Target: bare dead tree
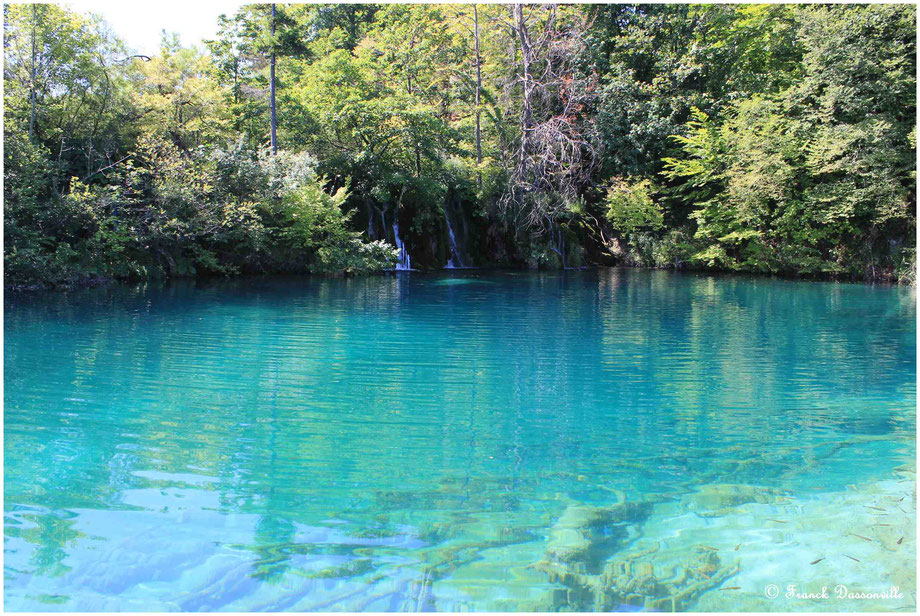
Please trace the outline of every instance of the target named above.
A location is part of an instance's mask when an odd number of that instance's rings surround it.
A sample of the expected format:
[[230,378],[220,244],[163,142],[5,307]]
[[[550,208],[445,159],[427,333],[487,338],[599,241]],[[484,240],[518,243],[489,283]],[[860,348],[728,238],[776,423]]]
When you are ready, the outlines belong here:
[[503,215],[520,230],[527,229],[559,238],[556,221],[568,215],[568,205],[575,201],[588,181],[596,159],[596,132],[593,122],[585,112],[594,97],[594,82],[592,77],[581,74],[577,67],[577,61],[583,49],[583,34],[589,25],[579,12],[571,11],[561,20],[557,5],[536,6],[516,4],[510,7],[511,21],[505,22],[519,48],[518,72],[508,85],[519,93],[519,136],[514,145],[514,163],[507,191],[499,203]]

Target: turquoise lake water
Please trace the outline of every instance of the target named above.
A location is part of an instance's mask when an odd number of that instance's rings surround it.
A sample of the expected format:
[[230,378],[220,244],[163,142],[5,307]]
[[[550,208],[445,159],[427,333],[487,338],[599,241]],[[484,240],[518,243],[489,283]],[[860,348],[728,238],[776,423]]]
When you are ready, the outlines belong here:
[[[413,273],[342,280],[297,278],[107,288],[60,294],[7,295],[5,310],[5,609],[9,610],[436,610],[630,609],[701,586],[669,606],[687,610],[733,583],[725,552],[699,546],[689,521],[729,523],[719,532],[742,560],[754,522],[731,523],[737,507],[777,508],[784,499],[809,500],[889,477],[915,458],[916,306],[913,291],[886,287],[621,269],[550,273],[466,271],[449,275]],[[589,589],[658,527],[674,529],[669,557],[692,573],[666,581],[673,567],[661,560],[626,568],[630,585],[599,599]],[[670,510],[689,526],[654,523]],[[799,558],[791,546],[778,560]]]

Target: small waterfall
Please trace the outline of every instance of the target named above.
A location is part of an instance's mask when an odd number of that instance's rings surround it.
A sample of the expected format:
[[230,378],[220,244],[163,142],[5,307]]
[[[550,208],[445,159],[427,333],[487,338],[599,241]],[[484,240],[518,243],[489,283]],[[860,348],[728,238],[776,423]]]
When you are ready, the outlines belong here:
[[459,249],[456,237],[446,205],[444,207],[445,220],[447,227],[451,256],[445,268],[446,269],[462,268],[466,266],[461,253]]
[[398,222],[394,220],[393,228],[396,246],[398,250],[398,260],[396,266],[396,271],[407,271],[411,269],[411,260],[405,245],[400,236]]

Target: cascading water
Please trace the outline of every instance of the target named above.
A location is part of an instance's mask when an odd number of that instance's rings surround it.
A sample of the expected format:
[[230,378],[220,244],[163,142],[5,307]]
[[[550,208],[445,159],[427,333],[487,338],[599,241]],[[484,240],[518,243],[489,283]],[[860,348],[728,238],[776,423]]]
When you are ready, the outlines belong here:
[[396,266],[396,271],[407,271],[411,269],[411,259],[404,243],[401,238],[399,230],[398,222],[394,221],[393,226],[394,235],[397,249],[398,249],[398,258]]
[[445,269],[461,268],[466,267],[466,265],[463,260],[462,255],[458,247],[456,236],[451,223],[450,216],[445,205],[444,211],[447,228],[451,255]]

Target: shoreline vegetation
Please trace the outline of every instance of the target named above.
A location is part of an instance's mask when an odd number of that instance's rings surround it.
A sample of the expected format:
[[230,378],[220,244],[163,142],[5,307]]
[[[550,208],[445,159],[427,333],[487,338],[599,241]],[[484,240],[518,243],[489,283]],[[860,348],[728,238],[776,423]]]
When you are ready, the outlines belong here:
[[4,112],[5,288],[64,288],[118,281],[266,274],[350,275],[394,269],[433,270],[455,267],[554,269],[618,265],[746,273],[801,278],[914,283],[916,275],[916,8],[909,5],[249,5],[219,19],[219,33],[199,47],[184,47],[175,35],[164,35],[158,55],[139,55],[99,18],[52,5],[4,6]]

